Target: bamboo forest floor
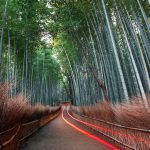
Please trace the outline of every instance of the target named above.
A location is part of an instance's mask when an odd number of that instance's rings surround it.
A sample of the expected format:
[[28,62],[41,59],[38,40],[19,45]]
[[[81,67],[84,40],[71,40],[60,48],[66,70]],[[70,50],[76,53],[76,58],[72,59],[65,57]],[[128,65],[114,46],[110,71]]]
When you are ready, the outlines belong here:
[[[107,150],[107,147],[104,145],[85,135],[79,132],[72,127],[70,126],[63,120],[62,113],[56,118],[56,119],[52,121],[46,126],[42,128],[38,131],[31,137],[22,145],[21,150]],[[67,120],[70,120],[66,117],[68,116],[66,115],[63,117]],[[83,129],[87,131],[85,132],[88,132],[88,129]]]

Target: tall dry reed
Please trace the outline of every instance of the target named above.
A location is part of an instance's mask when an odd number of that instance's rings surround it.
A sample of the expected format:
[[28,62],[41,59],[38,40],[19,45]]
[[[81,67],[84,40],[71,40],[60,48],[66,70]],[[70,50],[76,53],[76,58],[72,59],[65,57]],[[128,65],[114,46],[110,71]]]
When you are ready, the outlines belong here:
[[[110,103],[105,101],[98,103],[94,105],[86,106],[80,106],[78,107],[72,106],[72,109],[78,113],[84,115],[94,117],[98,119],[114,123],[130,127],[141,128],[146,129],[150,129],[150,113],[149,109],[145,108],[142,98],[138,97],[137,98],[133,98],[128,101],[120,104],[114,104],[114,105]],[[148,102],[150,105],[150,97],[148,97]]]
[[12,98],[9,97],[9,92],[12,87],[12,84],[10,83],[4,83],[6,84],[0,85],[0,132],[2,132],[13,127],[18,124],[25,123],[40,119],[45,116],[58,110],[60,108],[58,107],[53,107],[45,106],[39,103],[38,103],[33,106],[30,105],[29,102],[26,97],[22,94],[20,94]]

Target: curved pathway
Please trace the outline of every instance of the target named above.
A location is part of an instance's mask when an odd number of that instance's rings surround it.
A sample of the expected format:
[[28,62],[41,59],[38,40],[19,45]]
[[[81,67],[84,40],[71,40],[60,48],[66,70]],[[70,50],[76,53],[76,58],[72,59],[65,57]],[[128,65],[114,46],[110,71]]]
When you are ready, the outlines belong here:
[[103,145],[102,145],[98,142],[88,137],[77,131],[73,128],[68,125],[62,118],[62,114],[60,114],[56,119],[52,121],[46,126],[42,128],[38,131],[31,137],[27,140],[22,149],[23,150],[109,150]]

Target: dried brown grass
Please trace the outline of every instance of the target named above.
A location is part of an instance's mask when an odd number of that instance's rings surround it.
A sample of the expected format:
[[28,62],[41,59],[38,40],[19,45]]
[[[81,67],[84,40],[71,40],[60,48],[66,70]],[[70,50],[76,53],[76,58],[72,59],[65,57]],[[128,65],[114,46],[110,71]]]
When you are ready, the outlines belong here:
[[23,122],[29,122],[34,120],[38,120],[38,119],[42,118],[42,117],[47,115],[50,114],[51,110],[47,107],[46,107],[39,103],[38,103],[33,106],[31,106],[29,105],[26,110],[24,116]]
[[9,95],[9,91],[12,87],[12,84],[8,83],[4,83],[6,84],[0,85],[0,132],[2,132],[13,127],[18,124],[25,123],[40,119],[45,116],[50,114],[58,110],[60,108],[58,107],[54,107],[45,106],[39,103],[38,103],[33,106],[31,106],[28,102],[27,98],[22,94],[20,94],[10,99],[8,95]]
[[8,99],[8,95],[9,91],[12,87],[12,84],[7,82],[1,85],[0,86],[0,114],[1,114],[4,107],[5,103]]
[[[145,107],[144,103],[142,99],[138,97],[139,98],[134,98],[127,103],[123,103],[119,105],[115,105],[114,107],[114,111],[116,120],[116,123],[119,124],[126,126],[140,128],[146,129],[150,129],[150,111],[146,108]],[[150,102],[150,98],[148,98],[148,102]]]
[[[147,108],[144,103],[141,97],[137,97],[130,99],[130,101],[119,104],[117,104],[113,105],[108,102],[105,101],[91,106],[81,106],[77,107],[73,106],[71,108],[79,114],[92,117],[104,121],[95,121],[86,117],[82,117],[78,115],[74,114],[77,118],[81,119],[86,122],[93,124],[99,125],[105,129],[110,129],[108,130],[99,129],[95,128],[98,130],[103,133],[113,138],[118,140],[123,143],[130,146],[134,149],[137,149],[146,150],[150,149],[149,132],[144,132],[144,130],[131,129],[118,126],[108,123],[105,121],[109,122],[127,127],[142,129],[150,130],[150,112],[149,107]],[[150,107],[150,96],[148,96],[148,103]],[[111,131],[113,132],[108,132]]]
[[[131,101],[125,103],[117,104],[114,105],[108,102],[104,101],[91,106],[80,106],[78,107],[72,106],[72,109],[76,111],[78,113],[84,115],[89,116],[102,120],[118,124],[123,125],[128,127],[141,128],[146,129],[150,129],[150,111],[146,108],[142,99],[143,98],[138,97],[137,98],[133,98],[129,100]],[[150,104],[150,96],[148,99],[148,103]]]
[[4,130],[12,127],[16,124],[20,122],[20,119],[21,121],[23,117],[27,106],[28,104],[28,103],[24,96],[23,95],[20,95],[16,96],[16,97],[12,99],[8,99],[5,103],[5,107],[3,108],[3,112],[1,116],[2,122],[1,126],[0,124],[1,130]]

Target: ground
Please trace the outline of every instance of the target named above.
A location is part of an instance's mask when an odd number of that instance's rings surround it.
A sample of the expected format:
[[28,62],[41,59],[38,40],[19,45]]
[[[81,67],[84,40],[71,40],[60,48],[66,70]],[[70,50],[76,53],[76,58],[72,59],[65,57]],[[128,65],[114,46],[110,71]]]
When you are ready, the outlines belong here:
[[61,113],[57,118],[49,123],[49,124],[38,131],[31,137],[27,140],[21,150],[108,150],[105,146],[90,138],[84,135],[68,125],[62,118],[62,117]]

